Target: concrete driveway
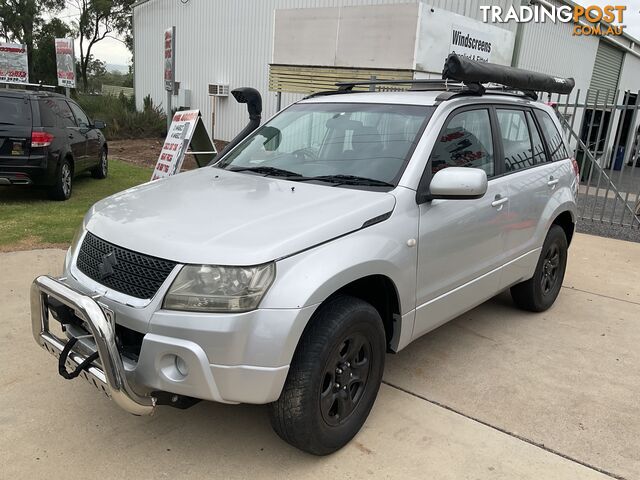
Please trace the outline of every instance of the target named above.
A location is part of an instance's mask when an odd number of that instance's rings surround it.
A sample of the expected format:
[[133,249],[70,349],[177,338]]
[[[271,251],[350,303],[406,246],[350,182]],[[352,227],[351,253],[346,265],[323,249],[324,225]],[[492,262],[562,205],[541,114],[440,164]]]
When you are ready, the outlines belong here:
[[35,345],[31,336],[28,311],[28,288],[32,277],[42,273],[59,274],[63,251],[49,250],[0,254],[0,478],[223,478],[409,478],[454,479],[640,479],[640,245],[578,234],[573,243],[565,286],[554,308],[543,314],[529,314],[514,310],[507,295],[502,295],[420,339],[398,355],[388,356],[384,386],[363,431],[344,449],[330,457],[318,458],[301,453],[280,441],[270,430],[264,406],[229,406],[203,402],[184,412],[162,407],[154,417],[138,418],[124,413],[82,381],[67,382],[58,376],[53,358]]

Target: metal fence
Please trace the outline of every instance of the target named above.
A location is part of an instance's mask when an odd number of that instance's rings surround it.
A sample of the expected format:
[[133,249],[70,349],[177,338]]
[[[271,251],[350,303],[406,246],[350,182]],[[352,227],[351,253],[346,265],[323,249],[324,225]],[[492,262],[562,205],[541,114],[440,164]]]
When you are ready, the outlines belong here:
[[573,153],[580,167],[580,180],[578,213],[582,222],[636,229],[640,228],[640,139],[638,125],[640,118],[638,114],[640,99],[640,92],[632,92],[589,90],[582,93],[579,89],[571,99],[558,97],[554,101],[550,95],[542,93],[540,98],[549,100],[556,104],[560,118],[574,151]]

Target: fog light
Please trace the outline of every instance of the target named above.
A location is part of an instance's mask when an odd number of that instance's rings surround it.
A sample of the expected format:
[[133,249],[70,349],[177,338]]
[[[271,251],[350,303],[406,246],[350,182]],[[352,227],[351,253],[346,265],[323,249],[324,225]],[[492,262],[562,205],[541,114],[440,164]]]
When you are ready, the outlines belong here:
[[186,362],[179,356],[175,356],[175,366],[177,370],[182,376],[186,377],[188,374],[188,367]]

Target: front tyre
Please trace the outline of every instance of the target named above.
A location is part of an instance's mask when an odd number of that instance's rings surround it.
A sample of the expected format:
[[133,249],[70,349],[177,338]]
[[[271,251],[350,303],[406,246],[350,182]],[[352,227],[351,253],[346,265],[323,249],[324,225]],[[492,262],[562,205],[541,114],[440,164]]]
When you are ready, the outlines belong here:
[[363,425],[372,407],[381,383],[385,360],[386,342],[383,323],[376,309],[368,303],[350,296],[337,296],[319,308],[301,339],[293,358],[285,385],[279,399],[270,405],[270,419],[273,428],[282,439],[301,450],[317,455],[329,454],[341,448],[353,438]]
[[516,305],[522,309],[534,312],[543,312],[552,306],[560,291],[566,269],[568,246],[566,235],[563,229],[557,225],[552,225],[546,237],[534,275],[531,279],[511,287],[511,295]]

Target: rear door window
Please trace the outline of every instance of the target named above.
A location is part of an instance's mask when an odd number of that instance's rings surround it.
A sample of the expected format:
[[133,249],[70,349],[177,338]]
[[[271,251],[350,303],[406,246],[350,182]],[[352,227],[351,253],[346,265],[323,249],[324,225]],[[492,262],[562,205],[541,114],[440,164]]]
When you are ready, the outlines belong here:
[[530,133],[531,133],[532,147],[533,148],[532,153],[535,165],[544,163],[548,161],[544,148],[544,144],[537,126],[531,113],[527,111],[526,115]]
[[449,119],[433,149],[431,156],[431,168],[433,173],[448,167],[468,167],[484,169],[488,177],[494,176],[494,155],[490,117],[488,109],[477,109],[460,112]]
[[6,125],[27,126],[31,127],[32,124],[30,102],[24,98],[4,96],[0,96],[0,125]]
[[556,161],[565,159],[569,157],[569,155],[566,149],[562,136],[555,123],[549,115],[549,114],[539,109],[535,109],[535,115],[541,125],[542,130],[548,146],[552,161]]
[[56,112],[57,108],[54,101],[49,98],[43,98],[38,101],[39,108],[40,114],[40,126],[45,127],[57,127],[58,125],[57,115]]
[[534,166],[535,162],[532,152],[532,145],[529,130],[524,111],[519,110],[496,109],[497,116],[503,147],[505,167],[505,172],[510,172]]

